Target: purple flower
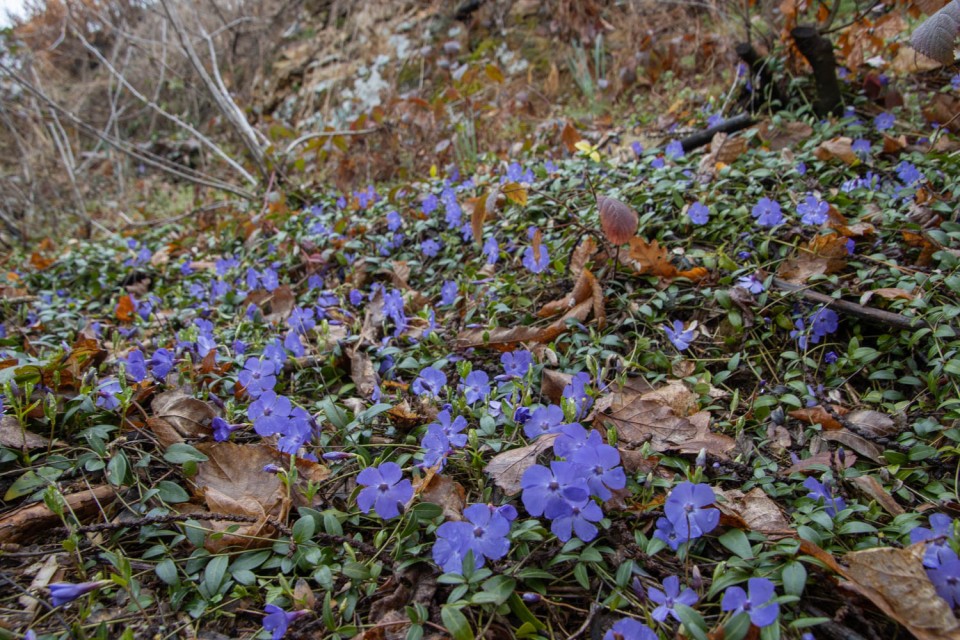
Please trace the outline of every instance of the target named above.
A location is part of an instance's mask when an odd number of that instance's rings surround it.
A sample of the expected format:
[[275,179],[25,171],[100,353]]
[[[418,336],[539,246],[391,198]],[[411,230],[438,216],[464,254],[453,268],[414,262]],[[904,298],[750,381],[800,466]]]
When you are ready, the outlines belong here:
[[683,321],[678,320],[674,320],[671,327],[667,325],[661,325],[669,340],[679,352],[687,349],[694,340],[694,329],[689,329],[685,330]]
[[748,593],[738,586],[729,587],[724,594],[721,605],[722,611],[733,611],[733,616],[745,611],[749,616],[752,624],[760,628],[775,624],[779,614],[779,604],[772,601],[775,596],[774,584],[766,578],[750,578],[748,582]]
[[678,159],[683,157],[685,153],[682,144],[679,140],[674,139],[667,144],[665,150],[665,155],[669,158],[674,159]]
[[454,304],[458,294],[458,287],[455,281],[451,280],[446,280],[441,288],[441,293],[440,304],[445,306]]
[[237,424],[230,424],[218,415],[211,420],[211,427],[213,430],[214,441],[221,442],[228,440],[232,432],[241,426]]
[[738,285],[756,296],[766,290],[762,281],[754,274],[748,274],[750,275],[740,277],[738,280]]
[[620,454],[615,447],[605,444],[590,446],[584,446],[577,449],[568,457],[572,462],[582,465],[591,494],[603,500],[609,500],[612,496],[610,489],[623,489],[626,485],[626,474],[620,465]]
[[553,433],[559,431],[562,422],[564,418],[563,411],[558,405],[549,405],[535,409],[530,418],[524,426],[524,433],[527,438],[532,439],[544,434]]
[[539,465],[533,465],[526,470],[521,479],[522,501],[530,516],[544,515],[551,519],[563,514],[569,507],[568,500],[580,504],[589,497],[587,485],[580,472],[582,467],[570,462],[555,461],[550,463],[550,468]]
[[947,602],[951,608],[955,608],[960,602],[960,559],[950,550],[935,568],[927,568],[927,575],[935,587],[937,594]]
[[510,352],[506,352],[501,355],[500,361],[504,369],[504,376],[497,376],[497,379],[520,378],[525,377],[533,362],[533,357],[530,351],[524,350],[518,350]]
[[402,218],[398,212],[394,210],[387,213],[386,217],[388,229],[391,232],[395,232],[402,226],[403,222]]
[[593,405],[593,399],[587,392],[586,387],[591,381],[589,374],[585,372],[579,372],[572,377],[571,381],[567,384],[562,393],[563,398],[572,402],[575,409],[575,419],[581,419]]
[[656,529],[654,533],[654,537],[659,539],[666,543],[675,552],[681,543],[686,541],[686,538],[681,537],[677,532],[670,520],[665,517],[660,517],[656,523]]
[[432,239],[428,239],[421,243],[421,250],[424,256],[429,257],[434,257],[439,254],[440,248],[440,244],[436,241]]
[[121,392],[121,387],[119,381],[111,378],[100,383],[96,390],[96,406],[111,411],[120,406],[120,401],[115,395]]
[[299,610],[288,613],[278,606],[271,604],[267,604],[264,609],[265,613],[262,623],[264,629],[272,634],[272,640],[280,640],[285,634],[290,624],[300,617],[310,612],[307,610]]
[[418,395],[424,395],[439,396],[447,382],[446,375],[440,370],[431,366],[423,369],[413,383],[411,389]]
[[487,264],[495,264],[499,257],[499,244],[494,236],[490,236],[484,243],[482,252],[486,259]]
[[828,351],[824,356],[824,362],[827,364],[832,364],[838,361],[838,355],[833,351]]
[[254,429],[260,436],[265,437],[286,431],[288,419],[293,409],[290,400],[286,396],[278,395],[273,391],[266,391],[249,406],[247,412],[248,417],[254,424]]
[[599,506],[589,497],[579,501],[564,500],[558,504],[560,510],[552,516],[551,530],[561,542],[566,542],[571,539],[573,533],[576,533],[577,537],[585,542],[589,542],[595,538],[598,532],[597,527],[592,523],[602,521],[603,513]]
[[669,576],[663,580],[663,590],[653,587],[648,588],[647,593],[649,599],[658,605],[651,614],[653,618],[659,622],[664,622],[669,615],[680,622],[679,614],[673,608],[677,604],[692,606],[698,601],[698,595],[688,586],[681,594],[679,578],[675,576]]
[[369,513],[372,507],[382,519],[390,519],[399,515],[402,508],[413,496],[413,488],[411,483],[408,479],[404,479],[400,467],[392,462],[386,462],[377,467],[367,467],[358,474],[356,483],[365,487],[357,496],[357,504],[362,513]]
[[132,377],[135,382],[141,382],[146,378],[147,372],[146,364],[143,353],[139,349],[135,349],[129,352],[125,360],[125,372]]
[[952,89],[956,91],[960,91],[960,73],[959,73],[951,77],[951,85]]
[[709,209],[699,201],[696,201],[688,207],[687,215],[692,223],[696,225],[703,225],[708,222],[710,213]]
[[644,151],[644,149],[641,143],[637,141],[631,142],[631,149],[638,157],[642,155]]
[[478,401],[482,401],[486,400],[490,393],[491,389],[488,374],[482,371],[472,371],[459,386],[459,390],[463,392],[466,400],[467,404],[472,405]]
[[895,117],[892,113],[884,112],[874,117],[874,127],[879,133],[890,129],[895,125]]
[[796,167],[795,167],[797,172],[801,175],[805,175],[807,171],[807,167],[805,163],[801,161],[801,162],[797,163]]
[[662,169],[665,165],[665,159],[661,156],[656,156],[651,162],[651,167],[654,169]]
[[578,462],[575,457],[580,450],[587,447],[595,448],[604,444],[600,433],[593,428],[588,432],[580,423],[572,423],[560,426],[558,437],[554,441],[553,445],[554,453],[557,457],[570,459],[571,461]]
[[916,527],[910,532],[910,541],[912,545],[922,541],[928,541],[923,562],[926,567],[931,568],[939,566],[943,560],[949,558],[949,554],[953,553],[948,542],[953,539],[954,535],[953,519],[944,514],[936,513],[929,516],[930,528]]
[[469,552],[473,552],[474,566],[479,569],[486,559],[496,560],[505,557],[509,550],[509,542],[507,538],[511,525],[517,514],[515,509],[509,505],[497,508],[492,505],[480,504],[473,504],[462,511],[466,521],[456,522],[444,522],[437,530],[437,539],[432,551],[434,560],[446,573],[461,573],[463,569],[463,562]]
[[815,311],[808,319],[811,332],[810,340],[813,344],[817,344],[824,337],[835,332],[838,327],[838,315],[831,309],[825,306]]
[[895,168],[898,177],[903,184],[910,186],[923,180],[924,176],[914,165],[904,160],[899,163]]
[[[438,467],[439,471],[443,469],[446,463],[447,458],[452,452],[452,446],[445,430],[440,424],[433,423],[427,426],[426,434],[421,442],[421,446],[424,452],[423,458],[419,466],[423,468]],[[463,439],[465,444],[466,439],[466,435],[460,435]],[[446,418],[449,422],[449,413]]]
[[147,364],[153,376],[160,381],[164,380],[169,372],[174,367],[174,354],[164,348],[158,348],[147,362]]
[[797,206],[797,212],[801,217],[801,222],[805,224],[816,225],[820,225],[824,223],[828,220],[829,204],[820,200],[813,194],[808,194],[804,200]]
[[622,618],[613,625],[603,636],[603,640],[658,640],[658,636],[647,626],[631,618]]
[[526,247],[523,254],[522,263],[528,270],[535,274],[539,274],[546,270],[549,265],[549,254],[546,245],[541,243],[539,250],[539,260],[535,254],[534,247],[530,246]]
[[806,496],[819,502],[822,500],[826,506],[825,511],[829,516],[834,517],[840,511],[846,508],[845,502],[842,497],[833,497],[829,484],[825,485],[813,477],[807,477],[802,486],[810,491]]
[[776,202],[766,197],[762,197],[752,209],[751,216],[757,219],[757,224],[762,227],[773,227],[782,222],[783,218],[779,203]]
[[862,159],[867,158],[871,152],[871,144],[869,140],[860,138],[853,141],[851,145],[851,149],[856,155]]
[[680,536],[689,539],[694,539],[712,531],[719,523],[720,513],[718,509],[710,507],[716,500],[714,492],[709,485],[701,483],[682,482],[675,487],[667,498],[664,507],[664,512]]
[[307,333],[317,325],[314,319],[314,310],[311,308],[295,307],[287,321],[289,328],[297,333],[302,335]]
[[430,194],[424,198],[422,202],[422,212],[426,215],[433,213],[438,207],[439,201],[437,197],[433,194]]
[[466,434],[461,433],[467,426],[467,420],[462,416],[458,416],[451,421],[451,415],[449,410],[443,410],[437,414],[438,423],[433,423],[428,426],[438,426],[452,445],[458,447],[464,447],[467,442],[467,438]]
[[274,389],[276,382],[276,369],[275,364],[272,360],[250,357],[245,361],[244,368],[238,375],[238,379],[252,398],[259,398],[264,392]]
[[58,607],[70,602],[86,594],[96,590],[112,582],[104,580],[102,581],[96,581],[80,583],[53,583],[48,585],[49,590],[52,603],[54,607]]

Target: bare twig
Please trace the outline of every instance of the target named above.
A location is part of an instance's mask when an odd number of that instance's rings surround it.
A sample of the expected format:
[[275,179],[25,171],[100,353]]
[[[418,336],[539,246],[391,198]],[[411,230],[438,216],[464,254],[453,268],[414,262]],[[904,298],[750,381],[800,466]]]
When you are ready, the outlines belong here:
[[830,296],[807,289],[802,286],[787,282],[778,278],[773,278],[773,285],[781,290],[797,294],[807,300],[825,305],[836,310],[861,319],[891,326],[899,329],[912,330],[928,326],[927,322],[919,317],[910,317],[900,314],[870,307],[844,300],[834,298]]

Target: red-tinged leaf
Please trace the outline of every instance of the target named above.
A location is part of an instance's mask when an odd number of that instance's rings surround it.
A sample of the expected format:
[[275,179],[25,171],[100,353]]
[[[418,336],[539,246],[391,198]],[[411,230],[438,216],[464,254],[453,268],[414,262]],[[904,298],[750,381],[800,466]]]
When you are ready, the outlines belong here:
[[617,199],[604,196],[598,196],[597,201],[602,230],[606,238],[613,244],[618,246],[627,243],[635,236],[638,226],[639,218],[637,213],[633,208]]
[[698,282],[703,280],[709,276],[709,270],[704,267],[696,267],[682,271],[678,271],[675,276],[677,278],[685,278],[693,282]]
[[511,201],[522,206],[526,206],[528,197],[527,190],[520,184],[511,182],[504,185],[501,190],[504,196]]
[[505,81],[505,77],[500,69],[497,65],[491,63],[486,65],[485,70],[486,75],[492,80],[496,83],[501,84]]
[[540,263],[541,252],[542,242],[542,236],[541,232],[538,228],[533,235],[532,242],[532,247],[534,262],[538,264]]
[[567,122],[563,130],[562,131],[561,138],[566,148],[569,153],[577,153],[576,143],[580,141],[581,137],[580,135],[570,122]]
[[120,298],[115,311],[115,317],[120,321],[126,323],[132,321],[134,312],[136,308],[132,298],[130,295],[123,295]]
[[481,246],[483,243],[483,226],[486,216],[486,195],[485,193],[476,198],[467,199],[466,205],[471,208],[471,227],[474,240]]
[[627,260],[640,275],[652,275],[660,277],[671,278],[676,277],[677,269],[670,263],[666,248],[660,246],[657,240],[648,243],[645,239],[636,236],[630,239],[630,250]]
[[[825,430],[839,430],[843,428],[842,424],[833,417],[824,407],[818,405],[816,406],[794,410],[789,412],[788,416],[809,424],[821,424]],[[837,405],[832,405],[832,409],[836,414],[841,415],[847,412],[846,409]]]

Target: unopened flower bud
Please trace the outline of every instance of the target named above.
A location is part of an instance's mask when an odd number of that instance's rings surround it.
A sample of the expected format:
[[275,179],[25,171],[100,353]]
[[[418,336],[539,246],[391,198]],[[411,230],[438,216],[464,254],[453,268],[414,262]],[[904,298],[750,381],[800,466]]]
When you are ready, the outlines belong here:
[[705,448],[701,448],[701,449],[696,458],[695,465],[699,468],[704,468],[706,465],[707,453]]
[[524,602],[533,604],[538,603],[543,599],[539,594],[532,592],[524,592],[521,597]]
[[691,577],[689,585],[693,589],[698,591],[702,588],[703,584],[702,576],[699,569],[697,565],[693,565],[691,573]]

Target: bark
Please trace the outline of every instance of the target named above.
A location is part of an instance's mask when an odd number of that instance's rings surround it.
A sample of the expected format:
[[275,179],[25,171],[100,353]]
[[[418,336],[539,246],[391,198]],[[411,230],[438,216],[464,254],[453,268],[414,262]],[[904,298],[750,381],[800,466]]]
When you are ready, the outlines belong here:
[[790,31],[798,49],[812,66],[817,93],[817,97],[814,106],[815,113],[819,116],[834,115],[841,115],[843,108],[840,86],[836,74],[836,62],[832,42],[819,33],[816,27],[810,26],[799,26]]

